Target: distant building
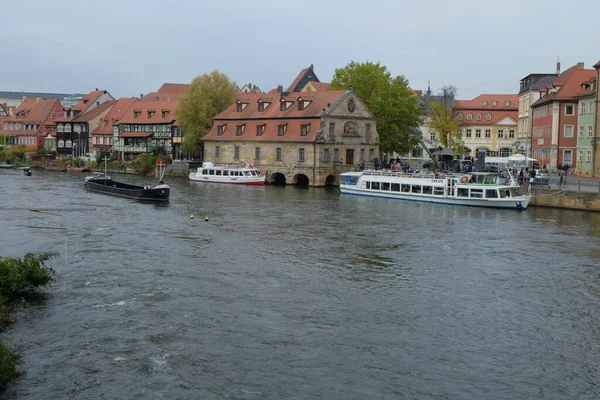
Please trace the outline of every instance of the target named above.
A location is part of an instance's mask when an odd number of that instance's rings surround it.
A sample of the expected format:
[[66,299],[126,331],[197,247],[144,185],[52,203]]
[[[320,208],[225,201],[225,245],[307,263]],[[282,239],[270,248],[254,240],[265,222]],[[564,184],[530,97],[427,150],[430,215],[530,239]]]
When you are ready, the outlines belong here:
[[301,92],[307,92],[324,91],[328,90],[330,86],[330,83],[319,82],[313,81],[308,81],[306,85],[301,89]]
[[[71,107],[64,110],[64,117],[55,120],[55,136],[53,131],[47,132],[44,141],[44,146],[47,147],[53,145],[52,138],[54,135],[56,139],[56,150],[59,155],[70,155],[76,157],[83,156],[90,152],[91,144],[91,133],[97,126],[101,118],[108,112],[111,104],[114,104],[114,98],[105,90],[100,90],[96,89],[82,97],[78,103]],[[96,112],[92,112],[97,108],[101,108]]]
[[243,93],[262,93],[262,92],[259,87],[250,83],[246,84],[239,90],[239,91]]
[[58,100],[48,100],[38,97],[24,99],[11,115],[0,118],[0,136],[2,136],[2,144],[8,147],[12,145],[21,145],[25,146],[28,152],[35,152],[43,145],[45,133],[49,126],[54,125],[54,119],[63,115],[63,108]]
[[583,63],[579,63],[560,74],[552,83],[541,89],[541,98],[531,105],[533,118],[531,135],[532,139],[532,157],[539,160],[540,164],[554,170],[559,166],[568,164],[571,168],[575,167],[575,155],[577,147],[578,100],[574,98],[581,90],[582,82],[590,81],[597,73],[594,69],[585,69]]
[[185,95],[191,86],[191,84],[165,83],[155,92],[151,92],[144,96],[140,96],[140,99],[144,101],[177,101],[184,95]]
[[470,156],[477,157],[477,152],[484,152],[487,156],[507,157],[513,154],[518,120],[518,94],[482,94],[471,100],[455,100],[454,105],[454,114],[457,121],[461,123],[462,138],[466,148],[470,150]]
[[[280,86],[280,91],[265,94],[243,93],[231,106],[216,116],[211,130],[202,138],[203,148],[203,159],[221,165],[239,165],[250,161],[263,172],[269,182],[321,186],[329,184],[339,184],[339,173],[356,169],[359,161],[369,162],[379,155],[379,140],[373,115],[353,91],[284,92]],[[305,87],[298,82],[289,87],[295,89]]]
[[588,81],[582,82],[580,90],[574,97],[578,102],[577,138],[576,151],[576,165],[574,165],[574,173],[583,176],[593,176],[593,162],[595,138],[596,108],[597,84],[597,76],[595,76]]
[[537,73],[528,75],[520,80],[518,111],[518,120],[516,148],[517,152],[531,157],[531,125],[532,121],[531,114],[531,105],[537,101],[541,96],[541,89],[552,83],[560,75],[560,63],[557,61],[557,70],[555,74],[543,74]]
[[134,102],[118,122],[113,124],[113,150],[119,152],[122,158],[130,160],[140,154],[149,153],[159,149],[163,149],[169,155],[177,159],[180,144],[174,139],[183,137],[177,125],[176,112],[179,101],[139,101]]
[[600,114],[600,89],[597,87],[600,83],[600,61],[593,66],[597,72],[596,81],[596,109],[595,113],[596,117],[594,133],[594,137],[592,139],[592,143],[593,151],[592,155],[593,161],[593,177],[600,177]]
[[304,87],[310,82],[321,83],[314,72],[314,67],[312,64],[308,67],[303,69],[294,80],[290,85],[287,90],[287,92],[301,92]]
[[25,98],[40,98],[50,100],[59,100],[63,107],[70,107],[76,104],[84,95],[82,94],[69,94],[30,92],[18,92],[0,91],[0,104],[5,104],[9,107],[13,106],[17,107],[23,102]]
[[103,152],[113,152],[113,143],[114,137],[118,137],[118,126],[121,120],[129,110],[138,100],[137,98],[120,98],[101,119],[97,127],[91,131],[92,133],[92,151],[95,156]]

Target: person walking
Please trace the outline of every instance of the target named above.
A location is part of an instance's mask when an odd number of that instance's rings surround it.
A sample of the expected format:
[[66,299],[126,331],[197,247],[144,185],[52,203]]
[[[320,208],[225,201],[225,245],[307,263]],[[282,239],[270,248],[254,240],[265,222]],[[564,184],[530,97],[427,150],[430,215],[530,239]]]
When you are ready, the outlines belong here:
[[561,189],[564,181],[564,171],[560,170],[559,171],[559,190]]

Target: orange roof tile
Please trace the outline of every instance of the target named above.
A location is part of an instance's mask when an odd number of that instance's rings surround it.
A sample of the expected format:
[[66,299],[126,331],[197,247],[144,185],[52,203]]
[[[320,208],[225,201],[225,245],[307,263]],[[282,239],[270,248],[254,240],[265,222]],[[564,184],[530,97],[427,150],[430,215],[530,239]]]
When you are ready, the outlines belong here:
[[109,112],[105,115],[100,124],[92,133],[92,135],[101,134],[113,134],[113,129],[112,125],[118,123],[127,112],[138,100],[135,98],[119,98],[113,106]]
[[466,109],[475,110],[518,110],[518,102],[519,98],[518,94],[482,94],[471,100],[454,100],[454,110],[462,110]]
[[[147,101],[139,100],[128,110],[119,123],[151,124],[172,123],[176,120],[176,112],[178,105],[178,101]],[[167,115],[163,117],[161,111],[168,111]],[[154,111],[151,117],[148,115],[148,111]],[[139,116],[135,116],[139,111]]]
[[581,92],[581,83],[589,81],[597,75],[597,71],[593,69],[583,69],[583,64],[577,64],[566,71],[554,82],[553,86],[561,86],[557,92],[548,94],[538,100],[532,104],[532,107],[536,107],[553,101],[570,100]]
[[159,88],[158,93],[177,93],[181,95],[185,94],[189,89],[191,86],[191,84],[166,83],[165,83]]
[[75,106],[71,107],[71,110],[78,111],[84,111],[92,104],[103,94],[107,93],[107,91],[105,90],[97,90],[97,89],[93,91],[84,96]]
[[[52,111],[59,100],[47,100],[37,97],[39,98],[28,98],[23,101],[15,111],[13,116],[5,117],[4,121],[22,124],[34,124],[39,126],[36,131],[26,131],[26,135],[34,135],[40,132],[46,122],[51,116]],[[14,135],[18,132],[21,134],[21,131],[12,131],[3,132],[3,123],[0,127],[0,132],[12,135]]]

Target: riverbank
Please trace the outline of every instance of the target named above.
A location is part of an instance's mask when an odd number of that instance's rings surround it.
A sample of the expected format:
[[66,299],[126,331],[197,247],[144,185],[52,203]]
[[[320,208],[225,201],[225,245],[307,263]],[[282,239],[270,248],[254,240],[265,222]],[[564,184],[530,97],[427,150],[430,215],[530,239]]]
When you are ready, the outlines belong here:
[[560,209],[579,210],[600,212],[600,193],[577,191],[571,191],[563,189],[553,189],[549,190],[535,189],[531,192],[533,196],[529,206],[556,208]]

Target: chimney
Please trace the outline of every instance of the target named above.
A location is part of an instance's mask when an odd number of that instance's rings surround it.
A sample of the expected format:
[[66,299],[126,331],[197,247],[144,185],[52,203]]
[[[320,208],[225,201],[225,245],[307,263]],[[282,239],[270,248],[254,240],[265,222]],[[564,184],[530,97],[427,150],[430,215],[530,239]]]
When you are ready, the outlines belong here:
[[584,62],[578,62],[577,65],[578,66],[582,68],[584,68]]
[[27,100],[27,96],[23,95],[22,97],[22,101],[23,101]]
[[95,91],[98,91],[100,89],[96,88],[95,87]]
[[143,96],[143,94],[140,94],[139,99],[142,100]]
[[277,87],[277,91],[280,93],[283,93],[283,87],[282,85],[278,85]]
[[557,57],[556,70],[556,74],[559,75],[560,75],[561,71],[561,66],[559,57]]
[[42,101],[41,97],[36,97],[36,104],[40,102],[41,99]]

